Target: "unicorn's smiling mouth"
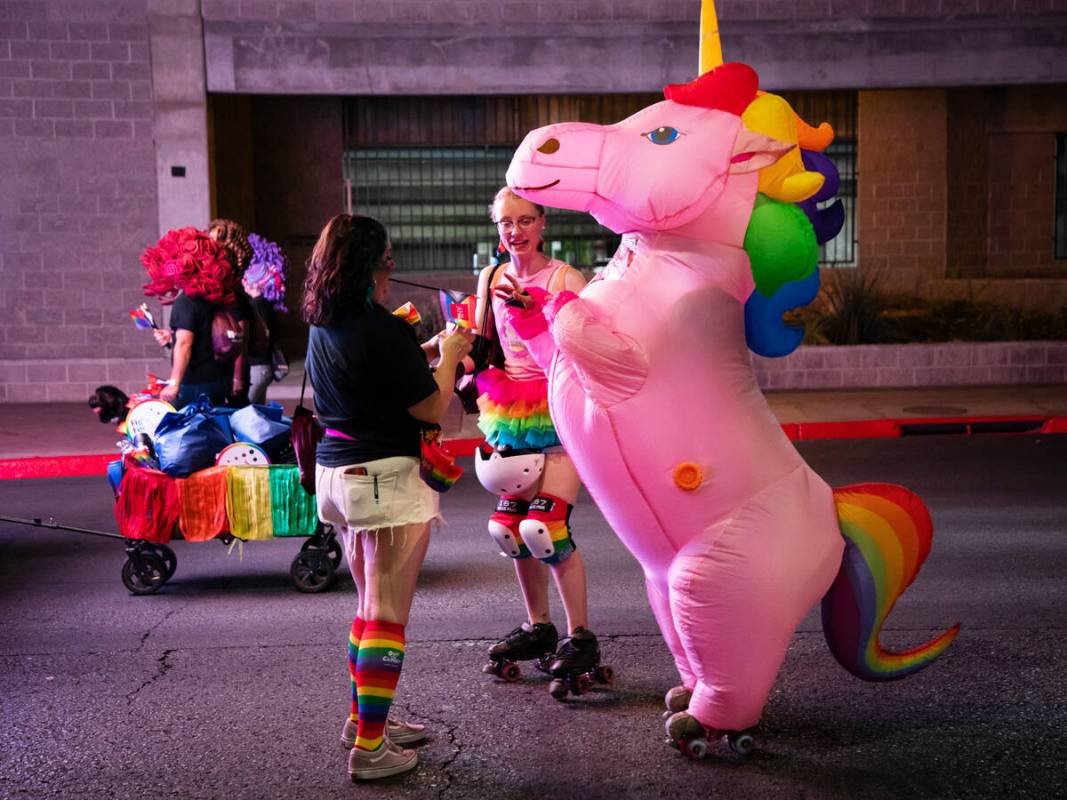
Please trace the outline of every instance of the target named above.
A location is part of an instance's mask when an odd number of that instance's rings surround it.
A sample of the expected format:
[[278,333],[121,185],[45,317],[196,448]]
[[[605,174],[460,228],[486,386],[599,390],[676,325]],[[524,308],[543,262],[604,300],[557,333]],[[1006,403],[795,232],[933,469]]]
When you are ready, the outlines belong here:
[[541,186],[531,186],[527,187],[519,186],[513,187],[522,191],[535,191],[547,189],[556,185],[560,182],[559,178],[549,183]]

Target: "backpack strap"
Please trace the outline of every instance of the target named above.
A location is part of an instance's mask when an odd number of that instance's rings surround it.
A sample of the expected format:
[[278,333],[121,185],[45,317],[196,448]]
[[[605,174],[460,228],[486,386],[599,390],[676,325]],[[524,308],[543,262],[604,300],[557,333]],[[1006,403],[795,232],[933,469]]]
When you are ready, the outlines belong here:
[[[479,335],[488,337],[486,325],[494,317],[492,309],[492,303],[493,291],[499,282],[503,275],[502,267],[504,263],[498,263],[490,274],[489,280],[487,284],[487,288],[484,308],[481,323],[478,330]],[[494,338],[496,334],[495,329],[495,319],[492,324],[491,333]]]
[[570,271],[575,268],[563,262],[555,271],[550,279],[548,290],[551,294],[557,294],[564,289],[566,282],[566,278]]

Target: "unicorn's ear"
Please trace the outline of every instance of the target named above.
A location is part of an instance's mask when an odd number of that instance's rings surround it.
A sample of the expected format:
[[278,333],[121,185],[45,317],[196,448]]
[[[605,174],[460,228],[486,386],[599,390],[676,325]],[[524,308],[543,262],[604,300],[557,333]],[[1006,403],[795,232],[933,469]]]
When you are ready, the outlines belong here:
[[777,140],[763,134],[754,132],[741,125],[734,143],[729,174],[741,174],[757,171],[773,164],[793,149],[796,145]]

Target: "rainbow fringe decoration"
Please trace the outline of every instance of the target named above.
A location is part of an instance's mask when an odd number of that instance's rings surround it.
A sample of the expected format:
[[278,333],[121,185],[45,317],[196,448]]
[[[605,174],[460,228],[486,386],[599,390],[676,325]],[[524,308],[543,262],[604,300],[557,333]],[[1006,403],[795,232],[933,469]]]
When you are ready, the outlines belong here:
[[316,500],[303,489],[300,483],[299,468],[295,465],[270,465],[269,470],[270,504],[273,537],[308,536],[314,533],[318,522]]
[[879,640],[883,625],[898,599],[913,582],[930,551],[932,540],[932,521],[920,498],[905,488],[889,484],[858,484],[833,491],[841,529],[846,541],[845,552],[840,572],[822,602],[823,629],[830,649],[841,665],[855,676],[868,681],[885,681],[903,678],[927,666],[945,651],[956,637],[960,626],[956,624],[938,637],[920,646],[898,653],[884,649]]
[[532,449],[542,449],[559,445],[559,440],[549,413],[547,394],[547,380],[515,381],[507,377],[503,370],[491,367],[478,374],[477,385],[479,393],[478,404],[481,413],[477,424],[489,443],[493,448]]
[[269,467],[229,467],[227,473],[226,509],[230,524],[230,532],[237,538],[245,541],[269,539],[273,537]]

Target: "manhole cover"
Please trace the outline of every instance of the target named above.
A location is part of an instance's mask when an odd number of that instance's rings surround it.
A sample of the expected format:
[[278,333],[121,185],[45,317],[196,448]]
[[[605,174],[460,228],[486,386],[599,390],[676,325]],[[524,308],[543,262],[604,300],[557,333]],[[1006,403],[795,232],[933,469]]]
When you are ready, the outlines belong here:
[[926,416],[961,416],[967,413],[967,409],[963,407],[946,405],[922,405],[918,406],[910,406],[902,409],[905,413]]

